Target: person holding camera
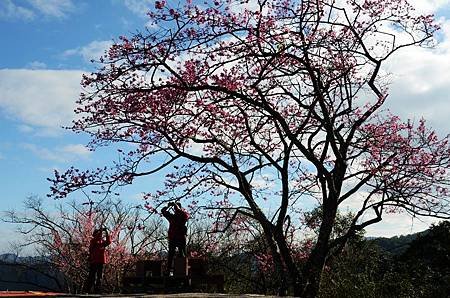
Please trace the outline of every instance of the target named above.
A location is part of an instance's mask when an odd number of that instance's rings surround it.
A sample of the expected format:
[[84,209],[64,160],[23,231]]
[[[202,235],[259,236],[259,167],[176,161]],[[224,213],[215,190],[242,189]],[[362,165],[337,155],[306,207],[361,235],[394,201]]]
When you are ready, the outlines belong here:
[[[178,249],[179,256],[186,257],[186,240],[187,230],[186,223],[189,218],[189,214],[182,208],[180,202],[170,202],[167,206],[162,208],[161,211],[162,215],[169,221],[168,240],[169,244],[168,259],[168,265],[169,273],[173,268],[173,260],[177,247]],[[173,212],[168,211],[173,207]]]
[[84,292],[89,293],[94,285],[94,292],[98,294],[101,290],[101,285],[103,274],[103,269],[104,265],[107,261],[106,254],[106,247],[110,245],[111,241],[107,228],[95,229],[92,236],[92,239],[90,240],[89,253],[89,274],[85,284]]

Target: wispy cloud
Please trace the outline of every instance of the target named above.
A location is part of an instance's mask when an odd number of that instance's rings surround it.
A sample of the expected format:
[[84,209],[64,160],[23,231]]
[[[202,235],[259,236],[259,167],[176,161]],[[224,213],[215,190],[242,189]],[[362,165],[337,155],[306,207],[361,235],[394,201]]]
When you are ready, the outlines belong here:
[[63,52],[62,56],[65,57],[76,56],[80,56],[87,62],[91,61],[93,59],[95,60],[100,58],[105,52],[111,46],[113,42],[110,40],[106,40],[104,41],[93,41],[87,45],[85,46],[67,50]]
[[37,146],[34,144],[26,143],[21,145],[23,148],[31,152],[35,155],[41,159],[60,163],[73,161],[80,159],[87,159],[93,153],[87,148],[81,144],[72,144],[66,145],[62,147],[51,150],[47,148]]
[[0,19],[5,20],[12,20],[31,21],[37,19],[38,16],[61,19],[66,17],[76,9],[76,7],[71,0],[28,0],[24,3],[16,0],[0,0]]
[[39,69],[46,69],[47,67],[47,65],[43,62],[37,61],[33,61],[29,63],[26,66],[27,69],[34,69],[32,70]]
[[19,124],[17,128],[20,132],[25,133],[31,133],[35,131],[34,128],[28,125],[23,124]]
[[0,69],[0,107],[8,116],[19,120],[22,124],[36,129],[38,134],[55,135],[62,132],[61,127],[70,125],[75,116],[73,111],[75,107],[75,102],[78,98],[81,90],[80,84],[82,72],[80,71],[38,70],[12,69]]
[[66,154],[82,157],[86,158],[92,154],[92,150],[91,152],[85,145],[79,144],[69,144],[71,145],[67,145],[61,148],[60,151]]
[[18,20],[29,21],[34,19],[35,17],[35,13],[30,9],[17,5],[11,0],[3,0],[1,1],[0,2],[0,20]]
[[75,7],[71,0],[29,0],[30,4],[37,10],[42,14],[49,17],[63,18],[68,16],[68,14],[74,11]]
[[155,2],[152,0],[124,0],[124,3],[127,8],[134,13],[139,16],[145,17],[147,12],[153,7]]

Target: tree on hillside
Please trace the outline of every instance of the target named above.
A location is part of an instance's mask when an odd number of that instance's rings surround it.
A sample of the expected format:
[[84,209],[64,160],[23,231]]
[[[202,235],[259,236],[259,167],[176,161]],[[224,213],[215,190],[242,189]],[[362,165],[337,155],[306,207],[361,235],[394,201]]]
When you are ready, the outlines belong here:
[[419,235],[411,244],[404,253],[397,258],[397,274],[405,276],[415,290],[415,296],[420,297],[445,297],[450,291],[450,221],[443,221],[438,224],[433,225],[426,232]]
[[[423,232],[402,237],[402,244],[404,248],[407,240],[406,250],[400,251],[396,250],[392,255],[390,248],[395,248],[399,241],[399,237],[384,238],[382,242],[372,240],[358,239],[352,241],[338,257],[334,259],[330,267],[324,274],[319,297],[447,297],[450,290],[450,222],[444,221]],[[393,242],[386,246],[391,241]]]
[[[85,90],[78,102],[78,118],[71,129],[88,133],[92,136],[91,147],[122,145],[119,160],[106,167],[83,171],[73,168],[52,177],[52,197],[61,198],[78,189],[97,187],[94,192],[112,192],[115,186],[130,184],[139,177],[163,173],[166,179],[162,189],[146,194],[148,210],[152,211],[168,200],[182,199],[195,209],[205,202],[212,216],[218,215],[219,230],[227,228],[229,222],[243,216],[258,222],[265,236],[277,273],[281,294],[285,280],[296,296],[313,297],[318,291],[323,269],[328,259],[341,251],[348,239],[369,225],[381,221],[385,213],[406,212],[410,214],[449,218],[449,150],[448,136],[441,140],[424,122],[404,121],[381,109],[388,97],[388,78],[382,67],[398,51],[410,46],[433,46],[433,35],[438,29],[431,15],[417,15],[406,0],[284,0],[232,1],[216,0],[197,5],[191,1],[173,8],[164,1],[157,1],[149,15],[154,25],[129,37],[122,36],[99,61],[100,69],[82,79]],[[304,266],[296,262],[286,236],[291,227],[298,224],[299,203],[314,199],[321,210],[317,223],[318,236]],[[352,198],[359,201],[359,206],[345,232],[332,238],[338,208]]]

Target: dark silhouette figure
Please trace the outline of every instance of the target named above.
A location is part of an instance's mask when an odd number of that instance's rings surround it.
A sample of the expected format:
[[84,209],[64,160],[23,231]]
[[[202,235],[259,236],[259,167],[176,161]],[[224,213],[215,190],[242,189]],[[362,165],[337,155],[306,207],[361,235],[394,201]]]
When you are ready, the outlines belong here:
[[[103,273],[103,268],[106,261],[105,249],[111,242],[109,234],[106,228],[94,230],[92,238],[90,242],[89,251],[89,274],[87,280],[85,284],[84,292],[88,293],[91,292],[93,285],[94,287],[94,292],[98,293],[101,292],[101,285]],[[105,232],[105,236],[103,239],[103,232]]]
[[[187,230],[186,223],[189,218],[189,214],[182,208],[179,202],[175,203],[171,202],[167,206],[162,208],[161,213],[169,222],[168,239],[169,243],[168,262],[168,267],[170,272],[173,268],[173,259],[175,254],[176,248],[178,248],[179,256],[186,257],[186,240]],[[173,213],[169,212],[169,208],[173,207]]]

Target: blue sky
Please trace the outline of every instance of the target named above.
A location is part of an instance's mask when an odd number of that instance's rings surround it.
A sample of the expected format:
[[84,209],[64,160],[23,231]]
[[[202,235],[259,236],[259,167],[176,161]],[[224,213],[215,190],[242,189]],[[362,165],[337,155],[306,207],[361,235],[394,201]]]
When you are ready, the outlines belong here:
[[82,72],[92,70],[91,58],[98,57],[111,41],[120,35],[127,34],[138,28],[142,28],[147,20],[145,14],[145,1],[126,1],[112,0],[100,1],[38,0],[22,1],[2,0],[0,6],[0,33],[2,40],[0,50],[0,81],[2,92],[0,103],[0,161],[3,198],[0,204],[0,209],[16,206],[19,200],[29,194],[45,194],[48,190],[48,185],[45,180],[52,168],[64,168],[73,163],[92,163],[95,159],[83,145],[87,143],[87,138],[62,130],[60,126],[70,124],[74,103],[80,90],[79,85]]
[[[153,1],[127,0],[75,1],[67,0],[0,0],[0,35],[2,39],[0,49],[0,183],[1,192],[0,210],[19,209],[27,195],[38,195],[44,197],[49,191],[49,185],[45,178],[51,177],[53,169],[64,169],[75,163],[78,167],[90,167],[102,164],[109,156],[109,150],[93,154],[85,148],[88,138],[60,128],[64,125],[69,125],[73,115],[72,111],[80,89],[79,84],[82,73],[94,70],[90,60],[100,55],[114,39],[121,35],[128,35],[137,29],[142,29],[147,21],[146,12],[153,5]],[[7,242],[16,237],[11,226],[0,223],[0,252],[6,250]],[[136,187],[126,193],[138,202]],[[47,199],[49,205],[54,203]]]
[[[64,169],[72,165],[80,167],[95,167],[102,164],[111,157],[111,151],[105,150],[95,153],[88,151],[84,146],[88,141],[87,137],[63,130],[60,126],[69,125],[73,115],[72,111],[80,89],[79,85],[81,74],[93,70],[89,60],[99,56],[115,38],[121,35],[129,35],[137,29],[143,29],[147,21],[146,10],[154,5],[154,0],[0,0],[0,190],[0,211],[20,207],[26,196],[36,194],[44,197],[50,188],[45,178],[50,176],[53,169]],[[420,11],[436,13],[442,23],[441,44],[433,51],[414,49],[397,56],[387,69],[394,73],[389,105],[391,111],[404,117],[417,119],[423,116],[442,134],[448,133],[450,109],[450,75],[450,0],[416,0],[411,2],[416,4]],[[368,235],[392,235],[412,232],[424,229],[429,222],[412,221],[406,217],[391,218],[370,229]],[[153,180],[147,180],[125,191],[127,199],[139,202],[137,198],[143,187],[152,187]],[[14,238],[12,228],[0,222],[0,252],[5,250],[7,240]]]

